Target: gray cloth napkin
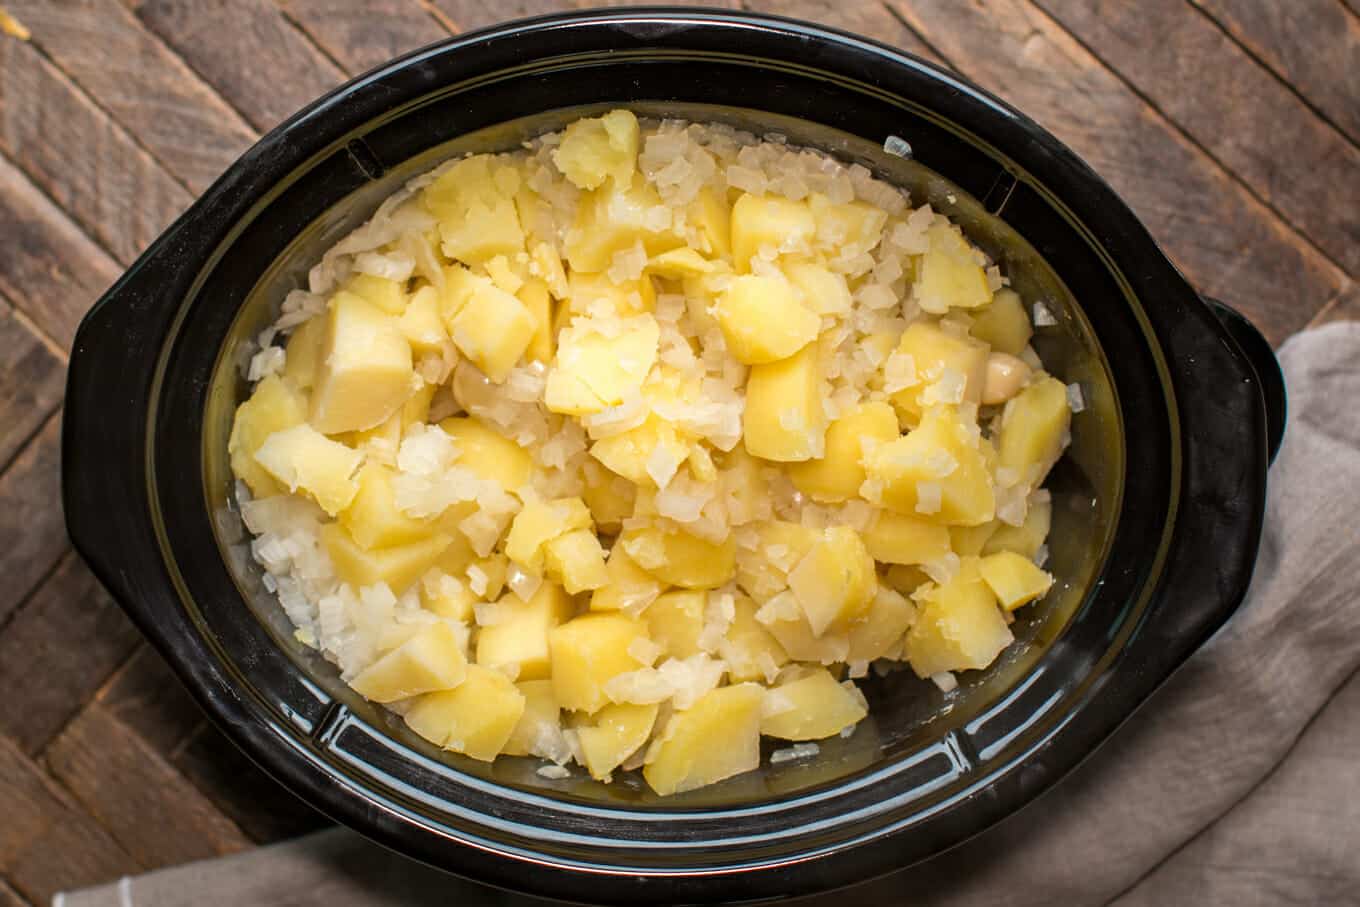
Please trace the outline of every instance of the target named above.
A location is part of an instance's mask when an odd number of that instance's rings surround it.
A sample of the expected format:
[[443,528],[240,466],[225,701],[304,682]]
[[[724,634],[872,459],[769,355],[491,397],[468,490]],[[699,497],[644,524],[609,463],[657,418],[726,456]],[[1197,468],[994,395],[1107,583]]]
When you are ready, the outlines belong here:
[[[1360,324],[1335,324],[1295,336],[1279,351],[1290,395],[1289,427],[1270,480],[1265,533],[1251,593],[1233,620],[1185,665],[1097,754],[1048,794],[995,828],[932,862],[833,896],[875,899],[888,904],[971,905],[1117,904],[1121,907],[1191,903],[1248,905],[1360,903],[1360,654],[1360,520]],[[354,907],[401,904],[545,904],[447,876],[380,849],[347,830],[337,829],[231,857],[167,869],[97,888],[57,896],[58,907],[226,907],[231,904]]]

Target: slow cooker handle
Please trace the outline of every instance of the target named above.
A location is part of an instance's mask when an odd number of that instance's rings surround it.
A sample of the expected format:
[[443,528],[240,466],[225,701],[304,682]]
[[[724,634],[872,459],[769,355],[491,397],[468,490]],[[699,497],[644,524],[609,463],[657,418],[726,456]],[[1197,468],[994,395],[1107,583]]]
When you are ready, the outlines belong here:
[[1227,304],[1209,297],[1202,297],[1218,320],[1228,332],[1250,364],[1257,377],[1263,395],[1266,411],[1268,458],[1273,463],[1282,443],[1287,415],[1287,393],[1280,365],[1269,342],[1245,316]]

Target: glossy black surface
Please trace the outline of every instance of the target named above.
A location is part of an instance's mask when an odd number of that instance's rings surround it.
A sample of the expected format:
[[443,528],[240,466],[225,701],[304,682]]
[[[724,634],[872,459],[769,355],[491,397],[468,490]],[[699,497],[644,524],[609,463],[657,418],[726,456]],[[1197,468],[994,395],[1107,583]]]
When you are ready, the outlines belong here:
[[[585,901],[750,899],[859,881],[941,851],[1018,808],[1080,761],[1233,612],[1245,591],[1258,542],[1267,460],[1267,417],[1282,426],[1283,396],[1269,350],[1246,322],[1211,313],[1110,189],[1057,141],[1001,102],[921,61],[861,39],[779,19],[688,11],[624,11],[549,18],[474,34],[418,52],[336,90],[265,137],[148,251],[86,318],[74,343],[64,428],[64,495],[74,544],[230,736],[266,768],[323,811],[410,855],[499,885]],[[658,801],[636,786],[539,779],[523,759],[484,764],[431,751],[383,713],[347,693],[329,666],[291,641],[284,618],[263,596],[226,497],[225,422],[244,389],[233,372],[235,354],[307,260],[355,225],[400,181],[461,148],[507,146],[590,108],[618,104],[748,124],[768,122],[797,139],[860,159],[947,209],[1033,293],[1052,299],[1061,324],[1041,338],[1040,352],[1068,380],[1082,380],[1092,406],[1075,420],[1073,454],[1055,476],[1054,568],[1068,591],[1019,633],[1032,643],[948,699],[901,674],[872,685],[873,722],[808,766],[771,767],[680,799]],[[948,178],[961,192],[880,151],[887,134],[908,138],[916,161]]]

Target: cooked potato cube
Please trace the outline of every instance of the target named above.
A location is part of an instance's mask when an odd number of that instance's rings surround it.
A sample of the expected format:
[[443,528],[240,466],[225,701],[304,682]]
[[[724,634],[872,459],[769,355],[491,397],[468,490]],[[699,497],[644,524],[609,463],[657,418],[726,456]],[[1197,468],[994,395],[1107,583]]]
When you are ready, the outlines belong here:
[[632,248],[641,243],[648,257],[685,244],[683,238],[671,230],[671,213],[650,183],[636,180],[632,185],[619,186],[609,183],[583,197],[578,204],[576,217],[565,237],[566,260],[572,270],[591,273],[609,270],[615,253]]
[[341,525],[333,523],[322,526],[320,532],[322,542],[329,555],[338,577],[355,588],[385,583],[394,595],[399,596],[440,560],[440,556],[454,543],[449,535],[437,534],[408,544],[370,550],[360,547]]
[[541,573],[544,565],[544,546],[552,540],[573,530],[589,529],[591,522],[589,510],[581,499],[573,497],[547,501],[529,501],[514,518],[505,542],[505,554],[509,559],[535,573]]
[[954,553],[960,556],[975,556],[980,554],[982,549],[990,537],[1001,524],[999,520],[993,520],[974,526],[952,526],[948,528],[950,547]]
[[648,740],[658,712],[658,705],[612,704],[604,707],[595,716],[592,724],[578,727],[576,731],[586,766],[593,778],[603,781],[611,780],[611,772],[637,751]]
[[607,584],[593,591],[590,601],[590,610],[595,611],[612,611],[626,608],[635,609],[645,607],[660,595],[664,587],[659,581],[636,564],[628,555],[621,545],[616,544],[611,550],[606,564]]
[[[441,569],[436,569],[428,575],[422,575],[419,589],[422,606],[435,615],[466,623],[473,619],[475,605],[482,600],[471,590],[466,582]],[[467,566],[463,565],[457,572],[461,573]]]
[[595,413],[619,404],[631,392],[638,391],[656,359],[660,332],[656,319],[644,313],[618,322],[619,332],[614,334],[595,324],[593,319],[577,319],[559,335],[556,362],[548,373],[544,402],[551,411],[572,415]]
[[544,559],[548,575],[560,581],[570,594],[594,590],[606,585],[609,579],[602,547],[597,536],[589,529],[576,529],[563,534],[547,542],[544,547]]
[[1009,289],[1002,289],[996,292],[990,304],[972,313],[973,321],[969,329],[972,335],[987,344],[994,350],[1018,357],[1029,344],[1033,331],[1025,306],[1017,293]]
[[809,203],[816,222],[816,244],[830,256],[847,259],[872,251],[879,243],[887,218],[887,212],[873,205],[860,201],[833,203],[824,195],[815,192],[810,198]]
[[867,611],[877,587],[875,565],[858,533],[848,525],[826,528],[809,551],[789,573],[789,586],[807,617],[813,633],[819,637],[832,627],[838,630],[846,629]]
[[546,284],[552,296],[559,300],[565,298],[568,293],[567,276],[560,256],[556,248],[548,242],[540,242],[535,244],[531,252],[532,269]]
[[931,563],[943,559],[951,550],[950,529],[924,518],[882,510],[870,528],[863,533],[863,540],[872,557],[881,563],[906,565]]
[[553,311],[552,302],[547,284],[540,280],[530,280],[521,287],[517,294],[517,298],[533,318],[535,325],[534,332],[525,353],[526,358],[546,364],[551,363],[555,350],[555,333],[553,329]]
[[651,414],[641,425],[595,442],[590,449],[590,455],[613,472],[638,485],[653,487],[668,482],[688,457],[690,448],[688,442],[679,435],[672,424]]
[[433,534],[435,530],[431,521],[408,516],[397,507],[392,483],[393,473],[390,467],[371,461],[364,464],[357,475],[358,491],[350,503],[339,515],[339,521],[358,544],[365,548],[380,548],[412,542]]
[[653,751],[649,751],[650,761],[643,769],[644,777],[655,792],[663,796],[699,788],[758,767],[761,706],[764,694],[760,686],[751,682],[716,688],[705,694],[690,708],[674,714]]
[[443,174],[422,193],[422,202],[439,220],[439,231],[443,253],[450,258],[473,263],[484,262],[498,255],[512,256],[524,250],[525,236],[514,200],[520,186],[520,177],[514,167],[497,161],[493,156],[482,154],[463,159]]
[[980,553],[985,556],[1004,551],[1012,551],[1032,560],[1036,557],[1050,531],[1052,507],[1050,498],[1047,492],[1031,494],[1023,524],[1019,528],[1000,523],[996,530],[987,540]]
[[918,276],[913,288],[913,297],[922,310],[934,314],[943,314],[953,307],[969,309],[986,305],[992,298],[985,271],[976,259],[974,251],[957,227],[938,222],[926,230],[930,248],[921,258],[917,267]]
[[789,357],[816,338],[820,329],[820,318],[798,301],[790,284],[781,277],[745,275],[734,278],[717,302],[716,317],[731,353],[738,361],[748,364],[768,363]]
[[312,397],[310,421],[317,430],[325,434],[365,430],[381,424],[398,410],[412,391],[413,369],[411,347],[402,333],[397,319],[356,295],[341,291],[331,299],[326,316],[326,325]]
[[479,283],[470,296],[446,324],[450,337],[461,353],[467,357],[493,382],[502,382],[525,352],[535,335],[537,325],[533,316],[517,298],[490,283]]
[[705,275],[720,270],[719,266],[690,247],[681,247],[664,252],[652,258],[647,264],[647,271],[654,276],[674,280]]
[[451,436],[459,450],[455,465],[472,470],[482,479],[496,481],[506,491],[517,491],[531,481],[534,469],[532,458],[528,452],[476,417],[464,416],[445,419],[439,423],[441,429]]
[[497,604],[501,619],[477,630],[475,663],[490,668],[505,669],[519,681],[543,679],[549,677],[550,661],[548,646],[548,634],[551,629],[570,618],[574,608],[563,587],[545,580],[527,602],[512,594],[502,597]]
[[719,653],[728,666],[729,680],[734,683],[758,680],[770,680],[769,673],[788,663],[788,655],[767,628],[756,619],[757,605],[743,594],[735,597],[733,620],[718,645]]
[[646,667],[629,651],[635,639],[646,639],[645,625],[617,613],[590,613],[570,620],[549,631],[549,644],[554,694],[562,709],[594,713],[610,702],[603,688],[616,675]]
[[995,498],[991,477],[980,445],[952,407],[933,407],[924,414],[918,427],[899,439],[876,447],[866,460],[867,490],[873,491],[876,484],[881,504],[902,513],[918,514],[945,525],[979,525],[995,517]]
[[730,210],[724,197],[708,186],[701,189],[687,210],[687,222],[695,228],[701,243],[702,251],[712,256],[725,258],[731,255]]
[[524,709],[510,736],[500,751],[507,755],[518,756],[538,755],[547,757],[548,741],[560,738],[560,710],[552,692],[552,684],[550,680],[517,681],[516,687],[525,699]]
[[438,291],[433,286],[425,286],[415,292],[398,322],[401,331],[416,355],[439,355],[449,340],[448,332],[440,316]]
[[866,616],[850,628],[848,660],[865,662],[888,656],[896,651],[916,616],[916,609],[904,595],[895,589],[881,583]]
[[648,276],[616,283],[605,273],[589,273],[572,271],[568,277],[568,293],[566,307],[572,315],[588,315],[594,310],[598,311],[602,303],[613,313],[621,317],[654,311],[656,299],[654,284]]
[[979,563],[979,570],[983,579],[995,594],[1003,609],[1010,612],[1046,594],[1054,582],[1054,578],[1034,564],[1031,560],[1013,552],[1005,551],[983,557]]
[[584,487],[582,496],[590,510],[596,527],[603,533],[614,535],[621,529],[621,521],[633,515],[637,494],[637,486],[596,462],[586,462],[583,466]]
[[809,262],[790,262],[782,267],[789,280],[801,295],[803,305],[819,316],[843,316],[851,310],[852,297],[845,277],[821,265]]
[[864,719],[867,711],[862,695],[840,683],[824,668],[816,668],[805,676],[780,684],[768,691],[760,731],[764,735],[792,741],[818,740],[833,736]]
[[293,492],[302,490],[315,500],[327,513],[333,516],[348,506],[358,492],[359,483],[353,476],[362,461],[362,454],[338,442],[330,440],[305,423],[270,434],[254,453],[254,460],[270,477]]
[[790,464],[785,468],[789,478],[800,491],[817,501],[842,501],[857,496],[866,476],[863,464],[863,453],[866,445],[870,447],[899,438],[897,417],[889,403],[872,401],[862,403],[831,423],[826,432],[825,455],[820,458]]
[[554,163],[567,179],[581,189],[590,190],[598,188],[609,178],[617,185],[625,186],[629,184],[636,169],[639,141],[639,127],[635,116],[628,110],[615,110],[598,118],[581,118],[568,125],[559,145],[551,154]]
[[756,526],[758,543],[753,550],[738,549],[736,580],[739,586],[756,601],[762,603],[788,587],[788,572],[808,553],[819,538],[818,531],[795,523],[779,520],[771,520]]
[[403,285],[395,280],[364,273],[355,273],[343,284],[343,289],[365,299],[390,315],[399,316],[405,311],[408,301]]
[[467,671],[467,662],[453,629],[447,623],[437,622],[421,628],[408,639],[359,673],[350,683],[354,690],[369,700],[386,703],[434,691],[451,689],[464,681]]
[[283,489],[264,466],[255,460],[255,455],[270,436],[299,425],[306,420],[307,404],[305,398],[284,380],[272,375],[261,380],[250,397],[238,407],[234,416],[228,444],[230,463],[233,473],[246,483],[255,499],[280,493]]
[[921,608],[905,640],[905,651],[914,671],[923,679],[942,672],[986,668],[1014,639],[997,605],[996,597],[980,576],[976,559],[968,558],[954,577],[944,584],[917,595]]
[[745,448],[752,455],[777,462],[798,462],[821,456],[825,451],[826,420],[820,393],[821,380],[817,344],[811,342],[799,352],[783,360],[751,367],[747,382],[743,423]]
[[1007,404],[1003,412],[998,447],[998,471],[1009,470],[1025,485],[1032,488],[1039,485],[1062,453],[1067,440],[1071,417],[1066,386],[1055,378],[1045,376],[1029,386]]
[[315,382],[327,326],[327,318],[314,316],[293,329],[287,340],[283,377],[295,387],[303,390],[310,389]]
[[467,675],[463,682],[451,690],[424,694],[414,702],[404,716],[404,720],[417,734],[443,748],[463,753],[481,761],[491,761],[503,750],[525,710],[525,697],[503,673],[473,664],[467,666]]
[[920,567],[904,565],[893,565],[885,571],[883,579],[887,586],[905,596],[911,596],[924,585],[930,581],[929,577]]
[[625,530],[618,542],[633,561],[653,576],[665,583],[683,588],[700,589],[716,588],[731,579],[735,572],[735,542],[730,536],[725,542],[715,543],[678,529],[652,526]]
[[913,422],[930,403],[979,403],[985,385],[988,348],[971,337],[955,335],[928,321],[912,322],[902,334],[897,350],[898,356],[910,356],[918,381],[910,386],[893,390],[890,397],[895,407]]
[[662,647],[663,655],[680,659],[701,653],[698,641],[703,629],[707,596],[706,592],[697,590],[677,590],[662,594],[645,609],[644,616],[650,638]]
[[793,201],[777,196],[758,196],[743,193],[732,207],[730,226],[732,253],[735,265],[740,272],[749,271],[749,261],[767,247],[777,253],[784,251],[807,251],[816,232],[816,222],[812,211],[806,203]]

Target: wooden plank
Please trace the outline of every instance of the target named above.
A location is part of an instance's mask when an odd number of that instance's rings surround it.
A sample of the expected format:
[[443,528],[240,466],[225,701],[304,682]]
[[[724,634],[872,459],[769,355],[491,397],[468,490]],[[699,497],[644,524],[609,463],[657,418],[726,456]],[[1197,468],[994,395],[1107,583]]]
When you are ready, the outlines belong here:
[[1309,324],[1310,328],[1330,323],[1344,321],[1360,321],[1360,284],[1355,284],[1342,293],[1317,314]]
[[140,867],[91,817],[78,808],[64,792],[8,739],[0,735],[0,801],[4,806],[4,821],[0,823],[0,871],[17,891],[33,903],[46,904],[57,891],[108,881],[138,871]]
[[2,880],[0,880],[0,907],[32,907],[31,902],[21,896],[21,895]]
[[[1098,0],[1035,0],[1045,10],[1101,57],[1102,61],[1132,83],[1141,94],[1351,274],[1360,274],[1360,205],[1337,204],[1337,190],[1360,179],[1360,149],[1325,122],[1211,22],[1182,0],[1146,0],[1138,5],[1105,3]],[[1353,62],[1360,70],[1360,53]]]
[[115,840],[140,863],[149,868],[185,862],[239,851],[249,846],[249,840],[190,783],[164,759],[96,702],[86,707],[45,750],[45,763],[53,775],[72,792],[76,800],[106,827]]
[[[567,9],[636,5],[628,0],[606,0],[600,3],[588,0],[493,0],[432,0],[433,6],[441,12],[458,31],[465,32],[493,25],[514,19],[545,14]],[[702,7],[706,6],[733,9],[739,8],[739,0],[682,0],[665,5]]]
[[0,298],[0,468],[11,460],[20,447],[29,439],[61,400],[64,384],[64,365],[55,353],[25,324],[20,320],[8,302]]
[[173,174],[195,192],[204,191],[255,139],[251,127],[160,41],[148,32],[119,0],[6,0],[5,6],[32,31],[32,41]]
[[60,417],[56,413],[0,477],[0,512],[5,516],[0,522],[0,577],[5,578],[0,588],[0,625],[4,624],[9,616],[52,569],[68,548],[60,501],[59,455]]
[[281,10],[270,0],[146,0],[135,4],[138,16],[258,130],[266,131],[344,80],[344,74],[283,17]]
[[1253,54],[1263,61],[1354,141],[1360,142],[1360,15],[1335,0],[1190,0],[1211,16]]
[[286,15],[347,72],[353,74],[370,70],[401,54],[448,37],[448,32],[415,0],[375,0],[365,3],[355,3],[348,0],[286,0],[284,7]]
[[0,40],[0,146],[39,186],[122,263],[129,264],[192,200],[189,193],[113,120],[28,42]]
[[149,644],[142,644],[118,671],[100,693],[99,700],[105,711],[138,736],[152,749],[166,758],[179,749],[207,718],[161,656]]
[[755,11],[803,19],[819,24],[851,31],[894,46],[937,63],[941,62],[937,55],[881,3],[862,0],[847,3],[836,0],[748,0],[746,7]]
[[121,268],[7,159],[0,155],[0,224],[4,224],[4,250],[0,257],[0,293],[25,314],[62,349],[68,350],[80,319],[97,298],[119,275]]
[[978,0],[966,4],[943,0],[895,1],[895,6],[911,26],[964,74],[1007,99],[1046,126],[1081,155],[1118,190],[1193,282],[1204,292],[1230,302],[1253,319],[1274,342],[1301,327],[1346,281],[1345,275],[1180,134],[1050,18],[1025,0]]
[[212,724],[204,723],[174,756],[174,766],[256,843],[269,843],[294,837],[330,826],[330,821],[300,800],[253,763]]
[[8,735],[30,755],[39,752],[59,731],[138,645],[141,636],[81,561],[72,551],[0,632],[0,691],[0,732]]

